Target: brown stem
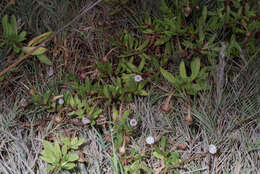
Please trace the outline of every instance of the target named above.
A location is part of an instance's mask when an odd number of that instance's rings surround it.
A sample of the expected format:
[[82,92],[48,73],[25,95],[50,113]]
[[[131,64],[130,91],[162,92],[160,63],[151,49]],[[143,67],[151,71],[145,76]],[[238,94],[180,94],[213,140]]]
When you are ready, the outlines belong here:
[[209,153],[207,152],[202,152],[204,153],[196,154],[194,155],[189,158],[178,163],[174,165],[174,168],[178,168],[178,166],[183,165],[198,158],[206,157],[205,156]]

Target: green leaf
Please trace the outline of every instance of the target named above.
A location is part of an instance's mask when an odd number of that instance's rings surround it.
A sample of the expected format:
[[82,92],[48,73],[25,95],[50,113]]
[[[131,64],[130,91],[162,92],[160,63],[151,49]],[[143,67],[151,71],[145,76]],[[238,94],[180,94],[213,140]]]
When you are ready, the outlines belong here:
[[68,150],[68,146],[67,145],[63,145],[62,148],[62,155],[65,156],[66,155]]
[[77,165],[74,163],[67,163],[63,165],[62,168],[66,170],[74,169],[73,168]]
[[126,62],[127,67],[132,71],[130,72],[140,73],[139,69],[134,65],[132,63],[128,62]]
[[165,79],[167,80],[174,85],[176,83],[176,79],[175,78],[172,74],[160,67],[160,70]]
[[7,26],[9,25],[8,20],[8,15],[5,15],[2,19],[3,34],[4,36],[8,37],[10,32],[10,28]]
[[205,5],[202,12],[202,22],[205,23],[207,16],[207,7]]
[[62,154],[59,143],[58,143],[56,140],[54,144],[55,150],[55,155],[57,159],[61,159],[62,155]]
[[145,58],[142,58],[140,64],[139,63],[138,68],[138,69],[140,73],[143,69],[146,63]]
[[52,93],[51,90],[47,90],[49,91],[46,91],[43,97],[43,104],[47,104]]
[[16,19],[14,15],[12,15],[11,18],[11,24],[10,22],[11,26],[12,31],[11,34],[17,36],[18,35],[18,31],[17,26]]
[[62,135],[61,136],[61,140],[64,144],[65,145],[69,147],[70,145],[70,139],[69,138]]
[[79,157],[77,153],[69,153],[67,156],[67,161],[72,162],[78,160]]
[[49,163],[54,163],[58,160],[57,159],[59,160],[55,154],[55,150],[56,150],[54,146],[49,142],[44,140],[43,143],[44,149],[41,153],[42,156],[41,157],[43,160]]
[[146,40],[135,50],[140,51],[144,50],[143,49],[147,47],[150,41],[151,40]]
[[43,54],[39,55],[37,55],[38,60],[43,63],[48,65],[52,65],[52,62]]
[[170,40],[172,38],[168,36],[165,36],[161,38],[156,40],[157,41],[153,44],[156,46],[159,46],[164,44]]
[[198,75],[200,70],[200,59],[198,58],[196,58],[192,60],[191,65],[191,73],[192,71],[191,77],[191,81],[192,81],[197,78]]
[[142,96],[148,96],[148,94],[145,90],[141,90],[137,92],[139,93],[138,94]]
[[160,143],[162,149],[164,152],[166,145],[166,138],[167,137],[163,136]]
[[188,78],[187,75],[184,61],[181,61],[179,68],[180,72],[180,75],[183,80],[186,80]]
[[[31,55],[38,55],[36,56],[41,55],[47,51],[47,49],[43,47],[41,47],[37,48],[33,53],[32,51]],[[22,51],[25,53],[29,53],[37,47],[32,47],[34,46],[30,47],[22,47]],[[45,63],[44,61],[43,63]]]
[[152,153],[153,156],[159,159],[164,160],[164,156],[161,154],[155,151],[155,152]]
[[107,99],[110,99],[111,98],[110,93],[108,87],[108,85],[105,85],[103,89],[104,94]]
[[23,31],[19,34],[18,39],[17,41],[20,42],[24,41],[26,38],[26,34],[28,34],[24,31]]

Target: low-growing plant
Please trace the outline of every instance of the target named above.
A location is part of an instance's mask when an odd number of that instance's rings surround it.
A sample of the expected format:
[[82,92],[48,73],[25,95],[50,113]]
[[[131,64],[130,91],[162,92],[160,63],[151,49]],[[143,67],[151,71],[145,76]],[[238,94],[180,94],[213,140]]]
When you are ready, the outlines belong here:
[[68,108],[69,110],[68,115],[71,116],[75,115],[79,118],[81,119],[85,117],[89,118],[91,122],[91,126],[95,124],[95,119],[102,113],[102,109],[98,108],[96,103],[91,105],[84,99],[81,99],[77,96],[79,95],[72,96],[72,94],[71,93],[67,91],[67,92],[64,96],[65,104]]
[[84,139],[83,138],[79,139],[75,137],[70,139],[71,138],[61,136],[62,145],[57,141],[54,142],[54,144],[48,141],[43,141],[44,150],[41,153],[41,159],[45,161],[51,165],[51,166],[47,168],[47,170],[54,171],[54,174],[58,173],[62,170],[68,170],[73,169],[76,165],[75,163],[79,158],[78,154],[74,151],[80,148],[78,147],[84,143]]
[[125,153],[126,139],[125,140],[126,136],[127,136],[131,135],[132,131],[132,129],[128,122],[128,118],[131,112],[129,111],[131,110],[127,110],[123,112],[121,112],[121,111],[122,108],[120,108],[119,112],[115,106],[114,105],[113,108],[112,119],[114,124],[113,128],[113,132],[115,135],[115,145],[118,149],[120,147],[121,150],[119,150],[121,154],[123,154]]
[[145,173],[152,174],[153,172],[153,170],[146,166],[142,160],[146,157],[145,152],[140,153],[136,153],[134,149],[131,149],[131,150],[130,154],[125,157],[126,164],[124,166],[124,174],[141,174],[143,172],[147,172]]
[[126,101],[127,102],[132,101],[133,99],[133,95],[146,96],[149,94],[144,90],[145,84],[146,86],[147,81],[143,80],[141,76],[140,75],[130,74],[123,74],[122,77],[122,79],[118,77],[116,79],[116,83],[115,81],[114,85],[110,84],[104,85],[103,90],[102,92],[107,100],[107,104],[110,104],[113,100],[116,104],[119,101],[123,103]]
[[206,67],[201,68],[200,61],[200,59],[196,58],[192,60],[190,70],[191,68],[191,75],[187,75],[186,69],[184,61],[181,61],[179,68],[179,75],[174,76],[170,73],[162,68],[160,69],[162,74],[165,79],[167,79],[174,88],[174,92],[175,91],[173,95],[176,96],[181,97],[185,99],[188,97],[188,114],[185,120],[187,123],[191,123],[192,119],[190,113],[190,96],[193,95],[197,95],[198,91],[207,90],[211,87],[207,84],[208,68]]
[[[36,46],[48,38],[52,33],[53,32],[48,32],[34,38],[30,41],[28,43],[25,47],[22,42],[26,40],[26,33],[27,32],[23,31],[20,33],[18,33],[18,29],[16,19],[14,15],[11,16],[11,20],[9,23],[9,19],[8,15],[5,15],[2,19],[2,23],[3,33],[2,35],[3,39],[2,44],[1,42],[0,47],[7,47],[8,51],[6,52],[9,53],[13,50],[13,51],[18,54],[19,52],[21,57],[22,56],[27,53],[30,53],[34,48],[35,50]],[[39,61],[48,65],[52,64],[50,60],[48,59],[44,53],[48,50],[44,47],[40,47],[30,54],[30,55],[35,56],[37,57]]]
[[174,166],[180,163],[181,161],[180,156],[178,152],[171,152],[167,149],[166,148],[166,138],[164,135],[161,139],[160,143],[160,147],[156,146],[155,144],[154,149],[154,150],[152,154],[155,157],[161,160],[163,165],[161,169],[160,167],[160,173],[168,173],[169,170],[175,174],[179,174],[181,172],[179,172],[174,168],[178,166]]

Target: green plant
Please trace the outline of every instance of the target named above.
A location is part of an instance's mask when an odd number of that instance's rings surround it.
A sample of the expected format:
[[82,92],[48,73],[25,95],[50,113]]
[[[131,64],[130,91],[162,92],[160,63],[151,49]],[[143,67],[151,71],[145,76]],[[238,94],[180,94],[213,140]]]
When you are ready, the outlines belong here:
[[13,49],[15,53],[19,53],[20,51],[21,45],[24,40],[26,40],[26,32],[24,31],[18,34],[18,30],[15,16],[13,15],[12,14],[11,19],[10,23],[7,15],[5,15],[2,19],[3,36],[2,34],[3,39],[2,44],[1,42],[0,47],[1,47],[5,46],[9,48],[8,49],[7,53],[8,53]]
[[173,76],[173,75],[162,68],[160,69],[163,76],[166,79],[170,82],[177,91],[179,93],[174,94],[175,96],[179,96],[185,98],[185,94],[192,95],[196,95],[199,91],[203,90],[207,90],[211,87],[207,84],[206,79],[207,81],[207,75],[208,67],[203,67],[201,70],[200,59],[196,58],[192,60],[191,65],[191,75],[189,76],[188,77],[184,61],[181,61],[179,68],[179,75]]
[[128,123],[128,118],[131,112],[129,111],[131,110],[127,110],[122,113],[121,107],[119,113],[115,106],[113,106],[113,108],[112,119],[114,123],[113,132],[114,133],[116,138],[115,139],[115,145],[118,149],[120,147],[122,155],[123,154],[125,153],[125,149],[126,143],[125,137],[130,135],[132,133],[132,129],[130,125]]
[[163,165],[162,166],[158,172],[167,173],[169,171],[174,172],[174,174],[178,174],[180,173],[176,170],[174,168],[175,165],[181,162],[180,156],[178,152],[170,152],[170,151],[166,149],[166,138],[164,135],[161,139],[160,144],[160,149],[158,146],[154,146],[154,150],[152,154],[155,157],[161,160]]
[[[174,76],[170,73],[162,68],[160,69],[162,74],[164,77],[166,79],[172,84],[175,89],[173,95],[176,96],[181,97],[185,99],[187,98],[186,96],[188,95],[188,109],[187,116],[185,120],[187,124],[191,124],[192,123],[192,119],[190,110],[191,108],[190,99],[190,95],[196,95],[199,91],[203,90],[207,90],[211,88],[210,87],[207,83],[207,74],[208,68],[204,66],[201,70],[200,59],[196,58],[192,60],[191,65],[191,74],[189,77],[187,74],[185,65],[184,61],[181,61],[179,68],[179,75]],[[168,96],[171,97],[172,95]],[[170,100],[169,98],[168,101]]]
[[124,174],[141,174],[143,172],[147,172],[145,173],[152,174],[153,172],[153,170],[147,167],[142,161],[142,160],[145,156],[145,154],[144,152],[140,153],[136,153],[134,149],[131,149],[131,150],[130,154],[126,157],[125,158],[125,159],[127,163],[124,167]]
[[43,143],[44,149],[41,153],[41,159],[45,161],[51,165],[47,170],[51,170],[52,172],[54,169],[54,174],[55,174],[62,170],[68,170],[72,169],[76,166],[75,162],[80,158],[76,152],[73,152],[73,150],[77,150],[81,144],[82,145],[84,143],[84,139],[83,138],[79,139],[75,137],[76,138],[69,139],[71,138],[61,136],[61,140],[63,144],[62,147],[56,140],[53,145],[51,142],[47,141],[44,140]]
[[[18,33],[18,29],[15,16],[13,15],[11,16],[11,20],[9,23],[8,15],[6,15],[2,18],[3,36],[2,34],[3,40],[4,41],[0,44],[0,48],[6,46],[8,49],[7,53],[9,53],[13,50],[16,54],[21,52],[20,56],[22,56],[27,53],[29,53],[34,49],[35,49],[37,45],[48,38],[52,33],[53,32],[48,32],[34,38],[26,45],[28,46],[23,46],[23,41],[27,40],[26,39],[26,33],[27,32],[23,31],[19,34]],[[50,65],[52,64],[50,60],[48,59],[44,53],[48,50],[44,47],[40,47],[30,54],[33,56],[37,56],[38,60],[45,64]]]
[[[103,90],[102,92],[107,100],[108,105],[109,104],[113,101],[116,102],[118,101],[123,102],[128,101],[132,101],[133,94],[134,95],[146,96],[149,94],[142,88],[144,88],[147,82],[147,81],[144,80],[143,81],[141,76],[133,74],[124,74],[123,73],[122,78],[117,77],[115,82],[114,85],[110,84],[108,84],[104,85]],[[136,80],[135,77],[139,77],[140,79],[140,81]]]
[[71,116],[75,115],[79,118],[82,118],[87,117],[90,119],[91,123],[91,125],[94,125],[95,123],[95,119],[102,113],[102,109],[98,108],[97,109],[97,104],[93,104],[92,107],[86,100],[82,100],[77,96],[79,95],[72,96],[72,95],[68,90],[67,92],[64,96],[65,105],[68,107],[69,111],[68,115]]

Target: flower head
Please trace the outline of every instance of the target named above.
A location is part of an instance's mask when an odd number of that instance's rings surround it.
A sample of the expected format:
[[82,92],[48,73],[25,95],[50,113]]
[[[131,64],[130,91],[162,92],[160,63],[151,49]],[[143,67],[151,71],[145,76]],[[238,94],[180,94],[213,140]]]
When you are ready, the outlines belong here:
[[154,141],[154,137],[150,136],[149,135],[146,139],[146,143],[150,145],[154,144],[155,140]]
[[64,102],[64,101],[61,97],[58,101],[58,102],[61,106]]
[[211,144],[211,146],[210,144],[208,148],[209,152],[209,153],[214,154],[217,152],[217,149],[215,145]]
[[50,67],[48,71],[47,72],[47,73],[49,77],[53,75],[54,73],[53,67]]
[[137,125],[137,120],[135,119],[131,119],[130,121],[130,125],[133,127]]
[[137,82],[139,82],[143,80],[142,76],[139,75],[135,75],[134,80]]
[[84,124],[88,124],[92,121],[87,117],[84,117],[83,119],[82,117],[82,123]]

